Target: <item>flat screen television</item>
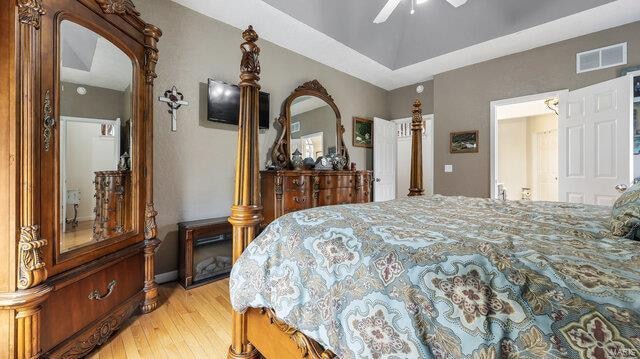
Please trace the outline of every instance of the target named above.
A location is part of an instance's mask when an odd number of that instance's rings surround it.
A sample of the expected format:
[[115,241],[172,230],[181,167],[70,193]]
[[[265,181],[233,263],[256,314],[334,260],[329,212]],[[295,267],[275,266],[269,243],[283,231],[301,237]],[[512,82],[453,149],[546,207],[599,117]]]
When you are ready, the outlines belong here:
[[[240,91],[238,86],[215,80],[209,78],[208,83],[208,114],[207,119],[210,121],[236,125],[238,124],[239,112]],[[259,105],[260,109],[259,114],[259,127],[262,129],[269,129],[269,103],[270,95],[264,92],[260,92]]]

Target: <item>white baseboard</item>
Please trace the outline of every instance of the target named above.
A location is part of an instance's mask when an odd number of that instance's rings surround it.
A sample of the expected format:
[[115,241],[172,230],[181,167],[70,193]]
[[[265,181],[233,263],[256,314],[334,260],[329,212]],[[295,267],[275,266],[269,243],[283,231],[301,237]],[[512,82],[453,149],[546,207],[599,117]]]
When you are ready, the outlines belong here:
[[161,284],[169,282],[176,281],[178,278],[178,270],[162,273],[155,275],[155,279],[156,283]]

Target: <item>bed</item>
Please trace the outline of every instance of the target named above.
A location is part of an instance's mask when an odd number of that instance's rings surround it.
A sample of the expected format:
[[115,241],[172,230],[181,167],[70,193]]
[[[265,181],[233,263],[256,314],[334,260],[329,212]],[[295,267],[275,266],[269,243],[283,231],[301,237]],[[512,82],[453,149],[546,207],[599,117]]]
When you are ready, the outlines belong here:
[[232,212],[234,265],[230,285],[233,314],[233,332],[228,358],[386,358],[538,358],[542,357],[627,358],[640,357],[640,242],[612,235],[609,229],[610,208],[558,203],[506,202],[462,197],[422,196],[420,157],[421,116],[414,116],[411,185],[411,197],[380,203],[323,207],[288,214],[271,223],[258,237],[261,215],[257,148],[259,72],[257,34],[250,26],[243,34],[241,73],[241,101],[235,197]]
[[640,357],[640,242],[612,236],[608,229],[609,207],[543,202],[503,202],[486,199],[436,196],[431,197],[411,197],[380,203],[326,207],[292,213],[279,218],[249,245],[234,267],[231,278],[231,296],[234,309],[242,312],[249,308],[271,308],[279,319],[296,328],[341,358],[475,358],[508,357],[517,354],[521,357],[599,357],[598,350]]

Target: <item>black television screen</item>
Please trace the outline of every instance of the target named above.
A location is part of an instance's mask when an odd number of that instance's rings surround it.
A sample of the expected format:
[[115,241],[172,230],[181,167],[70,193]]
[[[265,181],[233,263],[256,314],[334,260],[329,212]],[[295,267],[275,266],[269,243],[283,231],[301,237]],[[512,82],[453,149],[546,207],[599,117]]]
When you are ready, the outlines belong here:
[[[240,95],[238,86],[215,80],[209,78],[208,83],[208,114],[207,119],[210,121],[238,125]],[[259,126],[262,129],[269,129],[269,94],[264,92],[260,92],[259,107],[260,107]]]

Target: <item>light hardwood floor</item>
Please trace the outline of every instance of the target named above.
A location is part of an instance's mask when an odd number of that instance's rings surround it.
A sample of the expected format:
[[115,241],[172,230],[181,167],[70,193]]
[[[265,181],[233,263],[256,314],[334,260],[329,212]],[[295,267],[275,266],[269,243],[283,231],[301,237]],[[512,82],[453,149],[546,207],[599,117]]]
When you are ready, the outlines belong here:
[[231,339],[231,307],[229,301],[228,278],[186,291],[178,283],[174,282],[160,286],[160,306],[153,312],[147,315],[139,315],[132,318],[106,343],[88,357],[98,359],[105,358],[125,359],[139,358],[143,359],[148,358],[156,359],[163,358],[225,358]]

